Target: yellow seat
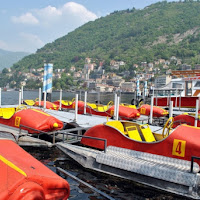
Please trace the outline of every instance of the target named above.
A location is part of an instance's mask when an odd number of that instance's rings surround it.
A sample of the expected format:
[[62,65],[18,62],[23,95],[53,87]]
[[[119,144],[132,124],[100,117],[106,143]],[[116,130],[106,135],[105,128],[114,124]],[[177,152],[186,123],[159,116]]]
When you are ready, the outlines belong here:
[[104,107],[103,105],[98,105],[97,108],[98,111],[101,112],[105,112]]
[[140,129],[143,135],[146,142],[151,142],[156,141],[156,140],[148,124],[142,124],[144,125],[140,125]]
[[97,105],[95,104],[87,103],[87,105],[91,107],[93,109],[97,109]]
[[113,127],[118,130],[122,133],[125,134],[124,129],[124,128],[123,124],[119,121],[109,121],[105,124],[112,127]]
[[1,117],[5,119],[9,119],[13,116],[15,112],[15,108],[14,107],[12,108],[0,108],[0,117]]
[[138,141],[142,141],[139,131],[138,131],[136,126],[130,126],[125,128],[127,133],[130,138]]
[[30,105],[28,106],[32,106],[36,103],[35,102],[34,100],[24,100],[25,104]]

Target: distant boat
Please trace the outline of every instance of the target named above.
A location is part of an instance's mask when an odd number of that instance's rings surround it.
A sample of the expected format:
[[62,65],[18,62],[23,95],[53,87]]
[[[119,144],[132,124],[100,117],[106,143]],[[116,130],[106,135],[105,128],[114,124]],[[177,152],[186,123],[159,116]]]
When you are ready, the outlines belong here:
[[15,91],[15,89],[11,88],[5,88],[7,87],[3,88],[3,91],[7,91],[7,92],[11,91]]

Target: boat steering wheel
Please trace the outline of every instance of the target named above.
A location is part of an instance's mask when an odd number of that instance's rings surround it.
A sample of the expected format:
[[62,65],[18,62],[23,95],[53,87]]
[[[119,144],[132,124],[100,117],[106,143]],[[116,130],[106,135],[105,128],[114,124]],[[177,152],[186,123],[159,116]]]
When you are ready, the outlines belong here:
[[170,117],[165,124],[163,128],[162,134],[163,138],[167,137],[169,134],[171,132],[174,120],[174,118],[172,117]]
[[16,107],[16,112],[20,110],[21,110],[27,109],[27,106],[25,105],[20,105]]
[[114,105],[113,101],[109,101],[107,105],[107,107]]

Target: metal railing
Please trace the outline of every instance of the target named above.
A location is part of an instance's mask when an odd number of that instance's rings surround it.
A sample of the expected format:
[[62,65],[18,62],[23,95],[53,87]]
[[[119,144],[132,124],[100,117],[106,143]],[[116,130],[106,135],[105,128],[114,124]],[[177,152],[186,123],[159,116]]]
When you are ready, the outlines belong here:
[[96,140],[103,141],[104,143],[104,152],[106,153],[107,144],[107,140],[102,138],[93,137],[89,136],[79,135],[71,133],[68,132],[77,130],[77,128],[73,128],[75,129],[69,129],[64,131],[66,132],[60,132],[60,134],[63,134],[63,143],[66,141],[64,137],[66,135],[74,136],[77,137],[77,142],[79,137],[81,138],[84,138]]
[[200,157],[194,156],[192,156],[191,159],[191,167],[190,172],[193,173],[194,160],[196,160],[194,159],[200,160]]

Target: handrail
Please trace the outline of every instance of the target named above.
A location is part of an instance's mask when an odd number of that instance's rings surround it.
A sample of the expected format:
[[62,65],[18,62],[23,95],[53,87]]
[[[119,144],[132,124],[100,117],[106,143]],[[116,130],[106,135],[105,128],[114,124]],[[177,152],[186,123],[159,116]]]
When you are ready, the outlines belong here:
[[[93,137],[89,136],[79,135],[71,133],[63,133],[63,144],[64,142],[64,135],[69,135],[78,137],[91,139],[103,141],[104,143],[104,151],[106,154],[107,140],[106,139]],[[70,132],[70,129],[69,130]]]
[[195,159],[200,160],[200,157],[194,156],[192,156],[191,159],[191,167],[190,172],[193,173],[194,158]]
[[37,129],[36,129],[23,125],[20,124],[19,128],[20,130],[20,135],[21,133],[21,127],[22,127],[35,131],[39,133],[46,134],[48,133]]

